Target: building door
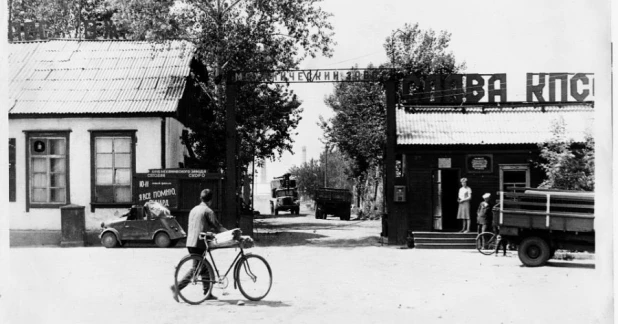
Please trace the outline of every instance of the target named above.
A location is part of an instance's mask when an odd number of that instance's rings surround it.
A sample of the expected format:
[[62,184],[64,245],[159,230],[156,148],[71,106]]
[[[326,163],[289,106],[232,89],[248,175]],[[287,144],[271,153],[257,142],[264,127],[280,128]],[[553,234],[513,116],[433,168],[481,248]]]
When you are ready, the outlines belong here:
[[514,190],[512,188],[530,188],[530,170],[529,165],[525,164],[504,164],[499,166],[500,168],[500,190],[507,192]]
[[459,229],[456,218],[458,205],[457,202],[457,197],[459,186],[459,169],[440,169],[438,170],[434,170],[432,176],[433,184],[432,196],[433,228],[435,230],[451,231]]

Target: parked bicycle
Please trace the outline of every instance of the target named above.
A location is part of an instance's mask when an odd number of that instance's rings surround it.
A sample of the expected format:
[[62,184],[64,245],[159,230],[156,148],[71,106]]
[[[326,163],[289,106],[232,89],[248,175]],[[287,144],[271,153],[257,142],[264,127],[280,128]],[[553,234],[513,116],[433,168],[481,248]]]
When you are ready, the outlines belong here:
[[[222,289],[228,288],[228,276],[233,267],[233,274],[234,288],[238,287],[243,296],[252,301],[258,301],[264,298],[270,291],[272,284],[272,271],[267,261],[259,255],[244,252],[245,243],[243,239],[232,242],[234,244],[227,246],[218,246],[211,241],[213,233],[200,233],[200,239],[203,239],[206,245],[206,250],[202,255],[192,254],[184,257],[176,267],[175,276],[175,287],[179,295],[185,302],[195,305],[202,303],[210,296],[214,285]],[[222,247],[236,247],[241,249],[223,276],[220,275],[211,251]],[[211,262],[207,259],[209,255]]]
[[501,236],[496,234],[492,232],[483,232],[478,234],[476,238],[476,247],[479,252],[485,255],[490,255],[496,253],[500,242]]

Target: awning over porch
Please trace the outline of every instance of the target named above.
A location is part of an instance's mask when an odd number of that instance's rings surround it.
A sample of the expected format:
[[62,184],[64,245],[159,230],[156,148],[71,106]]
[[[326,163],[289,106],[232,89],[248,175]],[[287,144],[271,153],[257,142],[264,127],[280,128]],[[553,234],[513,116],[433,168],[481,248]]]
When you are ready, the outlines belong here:
[[585,103],[572,103],[574,104],[514,106],[469,106],[465,107],[457,106],[427,106],[402,109],[398,109],[396,117],[397,125],[397,145],[440,145],[469,144],[473,145],[484,144],[533,144],[545,141],[552,137],[552,129],[557,121],[563,119],[567,136],[577,142],[584,142],[586,134],[592,135],[594,115],[593,104]]

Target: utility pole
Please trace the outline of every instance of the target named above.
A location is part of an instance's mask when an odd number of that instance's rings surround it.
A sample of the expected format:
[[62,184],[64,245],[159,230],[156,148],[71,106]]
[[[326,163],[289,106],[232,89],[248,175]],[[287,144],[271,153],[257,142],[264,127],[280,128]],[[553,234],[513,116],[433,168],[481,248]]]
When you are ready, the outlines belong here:
[[324,157],[325,161],[324,168],[324,186],[325,188],[328,187],[327,167],[328,165],[328,154],[329,148],[327,144],[325,147],[325,152]]

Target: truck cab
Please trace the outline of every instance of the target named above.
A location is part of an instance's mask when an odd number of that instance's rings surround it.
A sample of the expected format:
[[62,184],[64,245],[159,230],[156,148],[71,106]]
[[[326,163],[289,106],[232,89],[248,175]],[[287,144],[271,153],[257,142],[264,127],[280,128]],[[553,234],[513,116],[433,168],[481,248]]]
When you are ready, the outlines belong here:
[[270,202],[271,214],[278,215],[280,211],[288,211],[293,214],[299,215],[300,205],[297,185],[296,178],[287,173],[280,177],[274,178],[271,182],[271,197]]

